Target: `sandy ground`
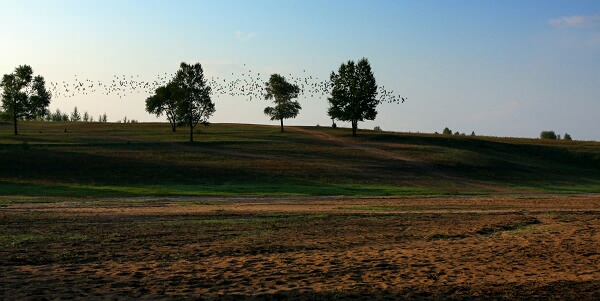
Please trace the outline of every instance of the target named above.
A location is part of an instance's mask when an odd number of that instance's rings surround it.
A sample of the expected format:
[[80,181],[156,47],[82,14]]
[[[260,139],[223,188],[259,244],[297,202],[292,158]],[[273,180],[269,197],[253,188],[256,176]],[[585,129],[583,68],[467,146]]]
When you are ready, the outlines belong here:
[[0,300],[114,300],[125,299],[168,300],[473,300],[600,300],[600,195],[559,196],[541,195],[516,195],[484,197],[329,198],[243,198],[135,199],[56,203],[22,203],[0,207]]

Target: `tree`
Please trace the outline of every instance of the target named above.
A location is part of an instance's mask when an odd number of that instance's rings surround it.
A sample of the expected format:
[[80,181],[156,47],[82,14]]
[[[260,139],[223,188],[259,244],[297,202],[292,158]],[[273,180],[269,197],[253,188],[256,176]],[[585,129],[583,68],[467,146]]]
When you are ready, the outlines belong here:
[[2,104],[4,111],[12,116],[14,128],[14,134],[18,135],[17,121],[21,119],[40,119],[49,113],[48,108],[51,98],[51,93],[45,88],[45,81],[43,77],[38,75],[34,77],[32,68],[27,65],[22,65],[17,67],[13,73],[4,75],[0,84],[0,88],[2,88]]
[[571,141],[572,139],[572,137],[567,133],[565,133],[563,139],[566,140]]
[[177,109],[178,102],[181,94],[177,86],[174,82],[170,82],[165,86],[158,87],[155,91],[154,95],[147,98],[146,101],[146,111],[159,117],[164,113],[171,126],[172,132],[176,132],[177,122],[178,122]]
[[447,127],[443,130],[442,134],[449,135],[453,134],[452,133],[452,131]]
[[182,62],[180,68],[177,72],[173,81],[177,88],[178,92],[177,112],[178,124],[187,125],[190,130],[190,142],[193,142],[193,130],[198,123],[208,126],[209,124],[208,120],[215,111],[215,105],[211,100],[211,87],[207,85],[203,72],[202,65],[198,63],[191,65]]
[[555,140],[557,139],[557,136],[554,131],[542,131],[540,135],[541,140],[542,139],[546,139]]
[[352,135],[356,137],[357,125],[359,121],[370,120],[374,120],[377,114],[376,107],[381,101],[377,99],[377,85],[369,63],[366,58],[362,58],[357,64],[350,60],[346,64],[342,64],[339,69],[337,74],[332,72],[330,78],[332,87],[331,96],[328,98],[330,106],[328,113],[330,117],[338,120],[351,122],[352,126]]
[[83,115],[82,120],[85,122],[89,122],[90,120],[90,116],[88,112],[86,110]]
[[77,107],[75,106],[73,110],[73,111],[70,116],[70,120],[74,122],[77,122],[81,120],[81,116],[79,112]]
[[62,121],[62,113],[58,107],[55,112],[50,114],[51,118],[51,121],[58,122]]
[[274,99],[275,107],[266,107],[264,110],[264,114],[270,116],[272,120],[280,120],[281,128],[281,132],[284,132],[283,121],[285,119],[295,118],[298,115],[301,108],[300,104],[296,101],[291,100],[298,97],[300,90],[298,86],[287,82],[285,78],[278,74],[272,74],[269,80],[266,84],[264,96],[266,100]]

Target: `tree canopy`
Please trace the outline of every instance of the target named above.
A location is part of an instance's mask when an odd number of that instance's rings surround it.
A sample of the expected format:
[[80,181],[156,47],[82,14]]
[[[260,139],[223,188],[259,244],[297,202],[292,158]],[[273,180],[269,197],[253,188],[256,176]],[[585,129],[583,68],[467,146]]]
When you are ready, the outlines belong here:
[[284,77],[278,74],[272,74],[269,80],[266,84],[264,97],[267,100],[273,99],[275,106],[271,107],[266,107],[264,110],[265,115],[271,116],[271,120],[280,120],[281,128],[281,132],[284,132],[283,121],[285,119],[295,118],[301,109],[300,105],[297,101],[291,100],[298,97],[300,90],[298,85],[288,83]]
[[146,111],[149,113],[154,114],[158,117],[165,113],[167,119],[171,126],[172,132],[175,132],[178,122],[177,109],[178,103],[181,98],[181,93],[174,82],[171,82],[166,85],[158,87],[155,91],[155,94],[146,99]]
[[32,68],[27,65],[22,65],[17,67],[13,73],[4,75],[0,84],[0,88],[2,88],[2,106],[5,112],[13,117],[14,133],[16,136],[18,133],[17,121],[23,119],[40,119],[49,113],[48,107],[51,100],[51,93],[45,88],[45,81],[43,77],[38,75],[34,77]]
[[333,119],[352,122],[352,134],[356,137],[357,125],[359,121],[370,120],[374,120],[377,114],[376,107],[382,100],[377,99],[378,89],[377,84],[369,63],[366,58],[363,58],[356,63],[351,60],[340,66],[338,73],[332,72],[330,78],[332,88],[331,93],[331,97],[328,98],[330,106],[327,114]]
[[540,138],[543,139],[557,140],[558,137],[554,131],[542,131],[540,135]]
[[176,111],[178,124],[189,126],[190,132],[190,142],[193,142],[193,130],[197,124],[209,125],[208,119],[215,111],[215,105],[211,99],[211,87],[207,85],[201,64],[197,63],[192,65],[182,62],[173,80],[173,84],[177,87],[178,98]]

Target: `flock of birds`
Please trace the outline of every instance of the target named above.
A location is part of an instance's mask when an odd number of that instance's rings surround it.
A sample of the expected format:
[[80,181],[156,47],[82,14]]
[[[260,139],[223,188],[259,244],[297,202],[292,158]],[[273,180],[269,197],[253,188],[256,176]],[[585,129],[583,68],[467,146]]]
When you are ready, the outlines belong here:
[[[176,74],[163,73],[157,76],[157,80],[147,81],[140,79],[140,75],[113,75],[111,80],[104,82],[98,80],[80,79],[75,75],[73,81],[49,82],[49,89],[53,96],[58,97],[70,98],[82,95],[100,94],[108,96],[112,95],[121,98],[134,94],[141,94],[145,97],[152,95],[158,87],[166,85]],[[232,73],[231,78],[209,77],[206,84],[212,88],[212,96],[217,97],[221,96],[242,97],[249,101],[256,99],[264,99],[265,85],[269,75],[263,74],[247,69],[244,64],[244,71],[238,74]],[[332,86],[329,80],[324,80],[308,75],[298,77],[291,74],[285,74],[287,81],[298,86],[300,90],[299,97],[314,99],[326,99],[330,94]],[[395,103],[405,102],[406,98],[396,94],[392,91],[388,91],[382,86],[378,86],[378,98],[380,102]],[[302,74],[307,74],[305,69]]]

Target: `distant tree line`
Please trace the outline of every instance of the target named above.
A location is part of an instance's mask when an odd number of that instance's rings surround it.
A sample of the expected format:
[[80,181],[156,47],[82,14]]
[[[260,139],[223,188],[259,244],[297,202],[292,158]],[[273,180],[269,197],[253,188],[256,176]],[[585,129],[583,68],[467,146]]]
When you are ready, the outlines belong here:
[[[447,126],[442,132],[442,134],[447,135],[457,135],[466,136],[466,133],[461,133],[458,131],[457,131],[453,133]],[[472,133],[471,132],[470,136],[476,136],[475,132],[473,130]],[[435,132],[435,134],[438,134],[438,132]]]
[[69,122],[67,121],[76,122],[108,122],[107,115],[106,113],[99,115],[97,119],[96,119],[90,114],[86,111],[81,115],[77,107],[75,106],[72,112],[69,114],[66,112],[62,112],[58,107],[54,112],[47,114],[43,120],[45,121],[60,122]]
[[[561,136],[556,134],[554,131],[542,131],[540,135],[540,139],[559,140],[561,140]],[[572,140],[571,136],[567,133],[566,132],[562,138],[562,140]]]

